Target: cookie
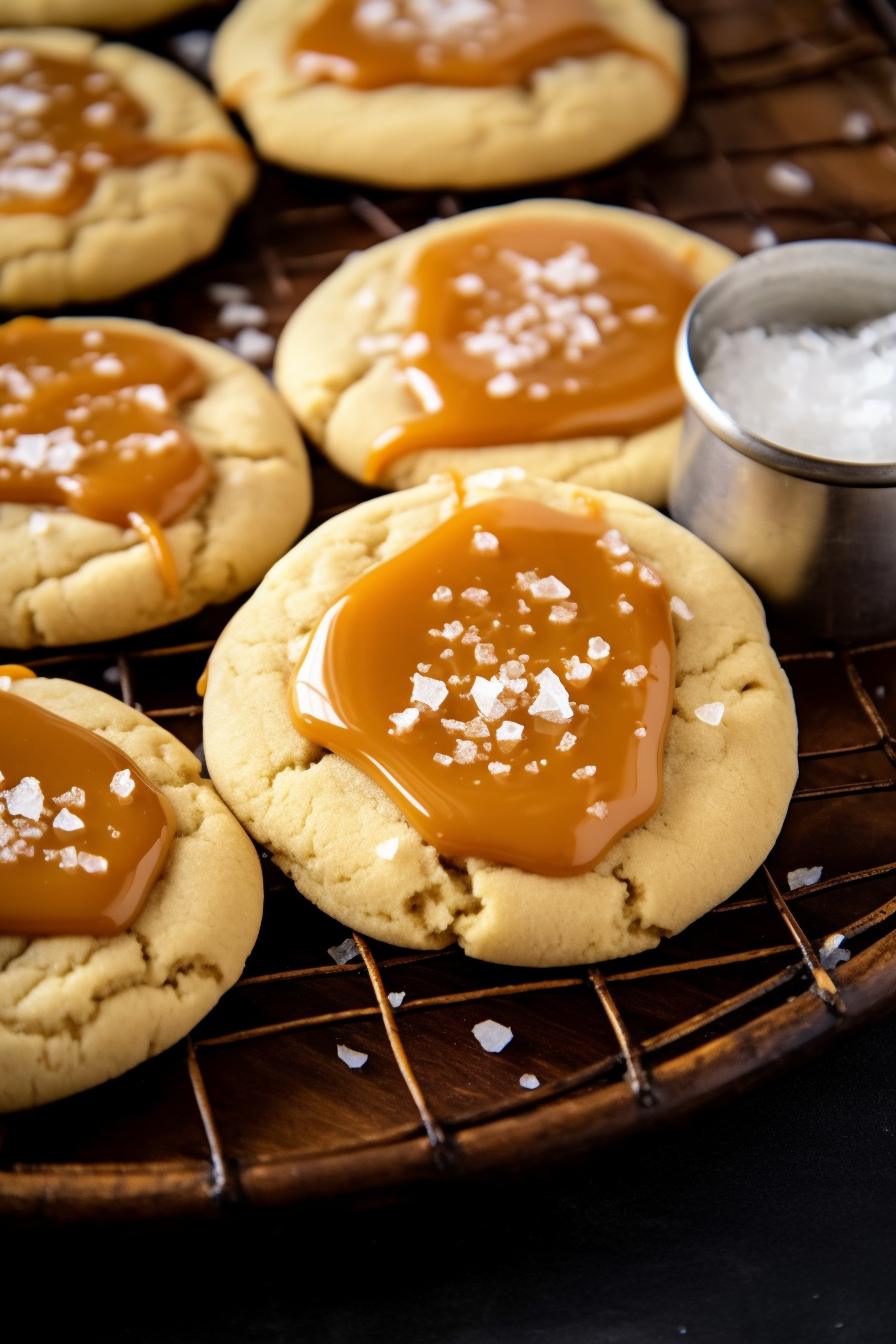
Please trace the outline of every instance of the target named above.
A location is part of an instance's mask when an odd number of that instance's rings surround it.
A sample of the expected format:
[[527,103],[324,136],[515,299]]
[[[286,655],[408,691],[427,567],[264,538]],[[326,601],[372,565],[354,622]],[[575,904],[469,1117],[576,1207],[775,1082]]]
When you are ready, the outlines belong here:
[[113,348],[115,332],[154,338],[187,355],[205,383],[200,394],[182,404],[175,419],[202,454],[210,477],[208,485],[189,508],[165,525],[161,542],[170,554],[177,592],[173,594],[152,544],[131,527],[80,514],[72,508],[0,501],[0,646],[20,648],[114,639],[184,618],[210,603],[224,602],[254,584],[296,539],[308,516],[312,499],[307,455],[287,409],[260,372],[220,346],[182,333],[129,319],[56,319],[49,322],[49,328],[85,333],[106,332]]
[[[42,139],[40,156],[14,141],[0,161],[0,305],[15,309],[55,307],[70,301],[86,302],[118,296],[166,276],[216,248],[236,207],[249,196],[257,174],[247,148],[207,90],[173,64],[127,45],[102,43],[94,34],[63,28],[0,29],[0,89],[12,114],[33,124],[36,117]],[[75,89],[59,103],[58,87]],[[56,105],[67,107],[67,118],[54,114]]]
[[[250,840],[200,773],[199,762],[179,741],[143,715],[96,690],[63,680],[32,679],[13,683],[9,694],[20,696],[104,738],[126,753],[166,798],[175,815],[176,831],[165,867],[132,926],[115,937],[69,936],[40,937],[0,936],[0,1111],[24,1109],[72,1094],[116,1076],[164,1050],[188,1033],[238,978],[259,930],[262,905],[262,877],[258,859]],[[12,881],[12,868],[4,866],[4,882]]]
[[[603,228],[649,248],[697,288],[732,262],[734,254],[710,240],[657,217],[629,210],[568,201],[539,200],[480,210],[431,224],[351,256],[309,296],[291,317],[279,342],[275,364],[276,382],[306,431],[341,470],[358,479],[370,478],[371,445],[398,424],[419,433],[423,413],[418,398],[402,379],[397,348],[417,320],[409,306],[415,296],[408,283],[421,259],[435,247],[463,248],[478,233],[539,225],[567,231],[571,241],[580,233]],[[675,395],[663,422],[635,432],[572,437],[559,426],[549,442],[514,442],[512,426],[505,431],[510,437],[474,447],[454,447],[449,440],[388,459],[376,475],[377,484],[400,489],[425,482],[432,473],[449,469],[465,474],[516,465],[541,478],[570,481],[630,494],[654,505],[664,504],[673,457],[681,431],[680,399],[672,359],[675,320],[667,325],[664,375]],[[510,411],[526,401],[523,391],[514,398],[499,402]],[[483,420],[478,411],[464,414],[476,433]],[[641,284],[646,297],[653,291],[649,278]],[[543,366],[537,362],[528,372],[535,379]],[[620,320],[612,312],[601,324]],[[602,294],[592,294],[593,301],[607,302]],[[620,336],[603,336],[605,346]],[[575,374],[580,365],[569,365],[568,374]],[[529,401],[529,414],[541,409]]]
[[[212,78],[224,103],[240,111],[262,156],[297,170],[412,189],[438,186],[473,189],[565,176],[614,161],[662,133],[677,117],[683,95],[685,56],[683,29],[652,0],[588,0],[574,7],[586,21],[603,25],[609,48],[597,55],[576,57],[574,48],[546,49],[544,68],[522,67],[518,78],[485,70],[482,87],[460,87],[476,79],[475,65],[457,74],[458,85],[434,83],[439,73],[412,67],[384,87],[353,87],[342,81],[340,58],[295,58],[298,35],[325,8],[316,0],[243,0],[220,28],[212,54]],[[345,4],[340,1],[333,20],[337,40],[369,27],[370,3]],[[424,28],[444,26],[446,16],[439,10],[421,20]],[[545,19],[545,6],[527,2],[528,22]],[[474,29],[495,18],[495,5],[473,18]],[[397,18],[407,21],[412,7],[399,5]]]
[[688,532],[637,500],[510,473],[466,480],[468,504],[497,496],[533,500],[573,513],[597,506],[675,596],[676,679],[663,766],[663,800],[650,818],[617,841],[592,871],[568,877],[544,876],[508,864],[444,857],[415,831],[390,797],[354,764],[311,743],[294,728],[288,705],[290,675],[318,619],[353,581],[430,533],[457,508],[455,485],[444,478],[357,506],[316,530],[276,565],[220,638],[210,662],[203,734],[209,770],[222,797],[303,894],[342,923],[383,941],[423,950],[457,942],[472,957],[510,964],[552,966],[616,958],[654,947],[737,890],[766,856],[782,823],[796,777],[796,724],[790,687],[770,648],[761,606],[752,590],[719,556]]
[[0,17],[5,24],[40,25],[70,25],[78,27],[95,27],[105,30],[131,29],[156,22],[193,7],[193,0],[128,0],[124,4],[119,0],[4,0]]

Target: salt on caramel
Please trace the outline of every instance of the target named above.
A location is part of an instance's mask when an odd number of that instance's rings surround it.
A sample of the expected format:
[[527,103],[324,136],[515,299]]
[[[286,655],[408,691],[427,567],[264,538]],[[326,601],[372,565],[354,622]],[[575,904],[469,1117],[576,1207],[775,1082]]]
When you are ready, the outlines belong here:
[[[398,350],[396,374],[420,411],[412,419],[383,431],[372,443],[366,466],[367,479],[376,481],[388,464],[409,453],[435,447],[466,448],[575,439],[588,436],[631,436],[666,422],[681,411],[683,400],[674,370],[674,341],[679,324],[698,287],[688,267],[633,233],[611,225],[528,213],[525,218],[512,218],[436,237],[422,248],[409,280],[415,314]],[[390,347],[387,337],[361,337],[361,352],[372,356]]]
[[600,516],[572,515],[532,501],[501,498],[461,508],[421,541],[364,573],[327,610],[312,633],[290,683],[289,702],[294,724],[303,735],[353,762],[385,790],[424,839],[446,857],[488,859],[545,875],[567,876],[591,870],[620,837],[648,818],[661,802],[663,753],[674,688],[674,644],[668,596],[661,579]]
[[192,358],[173,344],[140,333],[106,328],[100,322],[88,329],[60,326],[38,318],[20,317],[0,327],[0,502],[63,506],[95,520],[135,528],[150,547],[169,593],[177,593],[177,571],[161,528],[178,518],[203,495],[211,480],[211,467],[176,416],[178,403],[200,395],[205,381]]
[[101,737],[4,688],[0,676],[0,935],[48,936],[73,935],[113,936],[132,925],[163,869],[176,829],[172,807],[127,755]]
[[480,87],[523,85],[536,70],[547,68],[560,60],[591,58],[611,52],[627,52],[655,62],[671,79],[677,77],[654,56],[629,44],[602,23],[592,0],[467,0],[467,4],[414,4],[412,0],[332,0],[294,37],[293,68],[308,82],[327,80],[366,90],[402,84]]
[[143,105],[111,74],[90,61],[62,59],[23,46],[0,48],[0,213],[35,213],[69,214],[83,206],[93,192],[99,176],[112,167],[139,168],[163,156],[182,155],[200,149],[242,154],[246,151],[239,141],[189,142],[156,141],[144,133],[149,118]]

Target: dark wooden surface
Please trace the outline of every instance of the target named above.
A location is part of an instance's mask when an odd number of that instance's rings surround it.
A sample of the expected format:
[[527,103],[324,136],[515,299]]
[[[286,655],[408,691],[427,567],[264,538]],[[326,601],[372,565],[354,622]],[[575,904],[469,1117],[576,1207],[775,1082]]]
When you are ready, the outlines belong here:
[[[802,735],[799,788],[768,866],[726,904],[653,953],[601,967],[532,972],[469,962],[455,950],[422,956],[371,942],[366,959],[337,969],[326,953],[348,933],[301,900],[266,859],[267,899],[262,934],[241,982],[180,1048],[91,1093],[5,1120],[0,1147],[0,1212],[34,1218],[215,1214],[426,1183],[435,1200],[460,1177],[514,1171],[662,1125],[727,1096],[811,1052],[896,1000],[896,737],[896,643],[849,651],[814,645],[781,631],[777,641],[796,695]],[[857,7],[814,0],[676,0],[694,38],[693,93],[682,121],[665,141],[605,173],[544,188],[546,194],[615,202],[662,213],[746,252],[764,238],[839,236],[889,239],[896,220],[896,66],[878,29]],[[348,252],[437,215],[526,194],[392,196],[266,170],[258,193],[215,258],[117,308],[210,337],[222,336],[206,287],[214,279],[244,282],[268,311],[273,335],[294,307]],[[34,653],[34,669],[119,691],[196,749],[201,746],[201,707],[192,687],[230,610],[211,609],[193,621],[115,647]],[[316,458],[316,524],[367,494]],[[813,176],[813,191],[795,201],[771,187],[767,170],[781,160],[797,163]],[[485,1016],[511,1025],[515,1039],[501,1056],[485,1056],[469,1029]],[[853,958],[827,978],[817,958],[821,939],[845,931]],[[823,882],[792,895],[786,891],[789,869],[823,864]],[[370,1053],[365,1069],[351,1073],[335,1056],[338,1042]],[[391,1026],[384,1017],[379,983],[407,995]],[[844,117],[858,110],[867,116],[867,138],[854,142],[844,131]],[[519,1089],[524,1071],[543,1080],[536,1093]],[[151,39],[166,51],[172,27]]]

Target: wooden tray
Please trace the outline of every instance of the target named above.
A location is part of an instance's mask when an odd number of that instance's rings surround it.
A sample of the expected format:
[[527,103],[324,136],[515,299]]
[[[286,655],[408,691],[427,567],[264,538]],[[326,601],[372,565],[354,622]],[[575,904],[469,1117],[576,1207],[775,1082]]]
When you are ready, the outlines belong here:
[[[268,1205],[507,1169],[576,1153],[729,1095],[896,1002],[896,641],[851,650],[799,644],[776,640],[796,694],[801,730],[801,775],[781,836],[766,865],[730,901],[652,953],[599,967],[534,972],[467,961],[456,949],[424,955],[360,940],[363,958],[338,967],[326,952],[349,933],[300,898],[263,854],[267,891],[263,928],[242,980],[182,1046],[87,1094],[5,1119],[0,1135],[0,1213],[63,1218],[211,1213],[238,1201]],[[613,202],[666,215],[744,251],[772,239],[843,236],[890,241],[896,224],[896,65],[887,48],[884,0],[868,11],[822,0],[674,0],[693,37],[693,93],[680,124],[663,142],[606,172],[544,188],[542,193]],[[437,215],[533,193],[503,192],[478,197],[359,195],[350,187],[266,169],[259,192],[216,258],[117,308],[214,339],[221,336],[205,286],[223,279],[245,283],[270,312],[272,335],[311,288],[348,253]],[[195,682],[232,606],[122,645],[53,651],[28,659],[36,670],[115,690],[198,750],[203,729]],[[316,524],[368,494],[316,458]],[[782,195],[767,174],[782,159],[807,169],[815,185],[799,199]],[[485,1055],[470,1032],[486,1016],[511,1026],[515,1038],[501,1056]],[[818,958],[823,938],[843,932],[852,959],[828,973]],[[824,878],[813,887],[787,891],[789,870],[821,864]],[[338,1042],[369,1053],[364,1070],[352,1073],[335,1056]],[[154,32],[147,45],[166,53],[171,35],[195,25],[195,17]],[[542,1080],[536,1092],[519,1087],[526,1071]],[[393,1013],[385,994],[396,989],[407,997]]]

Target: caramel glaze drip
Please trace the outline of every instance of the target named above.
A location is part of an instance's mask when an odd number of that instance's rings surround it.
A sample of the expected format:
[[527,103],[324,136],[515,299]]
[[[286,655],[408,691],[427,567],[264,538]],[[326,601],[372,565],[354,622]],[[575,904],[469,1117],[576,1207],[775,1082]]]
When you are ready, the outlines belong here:
[[103,738],[9,691],[0,692],[0,934],[34,936],[69,935],[113,936],[132,925],[164,867],[175,832],[175,818],[169,803],[124,753]]
[[592,0],[493,0],[464,23],[447,23],[447,17],[427,19],[414,14],[406,0],[333,0],[296,35],[293,51],[298,73],[310,81],[325,79],[366,90],[401,84],[482,87],[521,85],[537,70],[547,68],[560,60],[590,58],[610,52],[626,52],[651,61],[677,82],[671,70],[652,55],[629,44],[601,23]]
[[62,60],[22,47],[0,48],[0,213],[35,213],[69,214],[86,204],[101,174],[111,167],[139,168],[163,156],[182,155],[202,149],[243,155],[246,151],[241,142],[225,140],[202,142],[168,142],[152,140],[143,133],[148,120],[144,107],[113,76],[89,61]]
[[329,608],[315,628],[290,684],[289,701],[294,725],[303,735],[354,763],[385,790],[419,833],[445,857],[493,860],[545,875],[566,876],[591,870],[619,838],[651,816],[661,801],[663,752],[674,687],[674,642],[666,588],[602,517],[573,515],[533,502],[501,498],[460,509],[423,540],[367,571]]
[[37,318],[23,316],[0,327],[0,502],[59,505],[96,520],[136,529],[151,550],[169,593],[177,593],[177,571],[161,527],[177,519],[203,495],[211,479],[210,465],[175,416],[178,403],[201,394],[204,379],[193,360],[173,344],[133,332],[103,328],[101,323],[88,330],[62,327]]
[[376,480],[390,461],[430,447],[472,447],[636,434],[668,421],[681,411],[683,401],[673,367],[676,330],[698,286],[687,267],[633,234],[600,222],[573,224],[548,215],[491,224],[433,241],[421,252],[409,282],[417,298],[413,324],[400,349],[398,375],[423,413],[378,435],[365,466],[368,480]]

